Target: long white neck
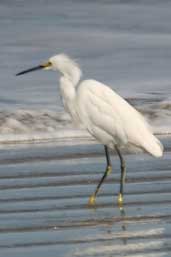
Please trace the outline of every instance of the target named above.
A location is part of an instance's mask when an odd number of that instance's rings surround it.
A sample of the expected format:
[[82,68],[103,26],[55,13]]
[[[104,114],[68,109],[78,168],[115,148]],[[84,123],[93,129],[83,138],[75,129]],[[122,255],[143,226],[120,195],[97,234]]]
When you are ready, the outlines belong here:
[[77,114],[76,97],[76,86],[77,86],[80,79],[80,74],[75,70],[74,72],[65,74],[61,77],[60,82],[60,88],[63,102],[65,110],[69,113],[73,121],[77,124],[79,119]]
[[74,65],[73,65],[69,67],[63,72],[64,77],[70,81],[73,87],[76,87],[78,84],[80,80],[82,72],[81,74],[81,71],[78,66]]

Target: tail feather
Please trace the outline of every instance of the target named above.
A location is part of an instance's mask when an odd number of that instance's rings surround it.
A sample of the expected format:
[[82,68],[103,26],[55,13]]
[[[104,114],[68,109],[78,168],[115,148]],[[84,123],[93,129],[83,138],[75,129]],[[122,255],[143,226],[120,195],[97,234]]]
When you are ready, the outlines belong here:
[[151,135],[150,140],[144,141],[144,148],[147,152],[156,157],[160,157],[164,154],[163,153],[164,148],[161,142],[153,135]]

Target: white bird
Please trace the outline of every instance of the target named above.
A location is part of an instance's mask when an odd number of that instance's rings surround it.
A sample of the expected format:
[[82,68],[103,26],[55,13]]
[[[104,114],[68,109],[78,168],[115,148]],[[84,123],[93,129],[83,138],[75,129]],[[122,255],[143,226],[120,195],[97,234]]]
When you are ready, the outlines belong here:
[[104,145],[107,164],[106,169],[94,193],[90,196],[89,203],[91,205],[95,204],[95,198],[106,176],[111,172],[112,168],[109,152],[109,149],[115,149],[120,159],[121,167],[120,189],[118,197],[118,204],[121,208],[123,204],[123,186],[125,181],[126,171],[126,166],[120,150],[123,146],[130,148],[131,147],[140,149],[156,157],[161,157],[163,154],[163,147],[161,143],[152,133],[150,127],[142,115],[125,100],[109,87],[95,80],[85,80],[80,82],[82,72],[78,64],[65,54],[59,54],[50,58],[48,62],[33,68],[21,72],[15,75],[21,75],[28,72],[41,69],[51,69],[55,71],[59,71],[62,75],[60,79],[60,89],[65,109],[70,115],[74,122],[85,125],[84,126],[95,139]]

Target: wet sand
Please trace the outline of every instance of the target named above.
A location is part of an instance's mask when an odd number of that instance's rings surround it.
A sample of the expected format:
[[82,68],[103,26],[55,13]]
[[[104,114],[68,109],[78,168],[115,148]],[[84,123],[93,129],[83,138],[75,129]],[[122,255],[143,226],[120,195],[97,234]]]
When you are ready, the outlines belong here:
[[102,145],[91,145],[61,146],[54,144],[45,144],[18,146],[8,146],[0,151],[0,256],[4,257],[61,256],[109,256],[150,256],[171,256],[171,159],[170,154],[171,138],[162,139],[166,147],[164,157],[159,160],[145,154],[131,155],[126,155],[127,169],[127,182],[125,186],[125,200],[124,213],[121,213],[116,204],[120,176],[118,159],[114,154],[112,159],[113,171],[104,184],[97,198],[96,208],[87,208],[88,196],[94,191],[96,185],[105,170],[105,161]]

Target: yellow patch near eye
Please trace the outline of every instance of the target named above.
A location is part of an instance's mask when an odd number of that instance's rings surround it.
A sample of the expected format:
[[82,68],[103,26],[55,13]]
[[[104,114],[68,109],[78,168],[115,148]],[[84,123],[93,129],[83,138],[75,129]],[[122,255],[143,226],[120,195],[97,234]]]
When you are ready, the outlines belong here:
[[48,62],[41,65],[42,66],[44,70],[48,70],[51,69],[52,64],[50,63],[52,62]]
[[51,68],[51,66],[47,66],[42,69],[46,70],[50,70]]

